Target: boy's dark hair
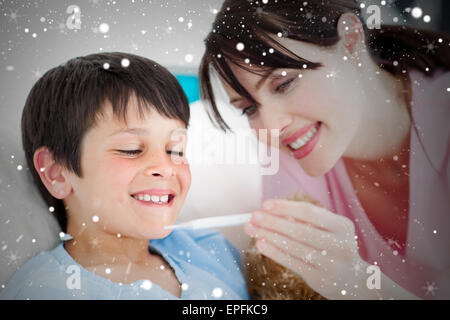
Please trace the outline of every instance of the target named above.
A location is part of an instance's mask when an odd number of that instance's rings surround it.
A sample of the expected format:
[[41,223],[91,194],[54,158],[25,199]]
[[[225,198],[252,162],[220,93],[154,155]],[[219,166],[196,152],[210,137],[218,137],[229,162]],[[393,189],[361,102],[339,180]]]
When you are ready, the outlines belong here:
[[115,52],[94,54],[75,58],[46,72],[32,88],[27,98],[22,116],[22,140],[27,162],[35,183],[48,206],[54,207],[54,213],[63,231],[67,232],[67,216],[63,201],[55,198],[50,194],[42,182],[38,173],[34,168],[33,158],[36,150],[44,145],[51,151],[56,162],[82,177],[81,158],[81,143],[84,135],[97,121],[106,101],[111,103],[114,116],[126,121],[127,105],[130,97],[134,95],[138,101],[138,112],[142,117],[149,109],[155,109],[161,115],[171,119],[179,119],[188,127],[190,113],[188,100],[176,78],[166,69],[152,60],[131,54]]

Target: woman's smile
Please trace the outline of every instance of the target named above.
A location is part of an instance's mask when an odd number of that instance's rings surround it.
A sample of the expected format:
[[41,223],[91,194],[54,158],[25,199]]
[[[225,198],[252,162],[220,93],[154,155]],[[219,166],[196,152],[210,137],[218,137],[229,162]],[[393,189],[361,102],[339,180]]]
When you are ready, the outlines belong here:
[[322,123],[320,122],[315,122],[298,130],[293,134],[289,137],[283,140],[282,144],[287,147],[292,151],[293,155],[296,159],[301,159],[307,156],[314,148],[319,140]]

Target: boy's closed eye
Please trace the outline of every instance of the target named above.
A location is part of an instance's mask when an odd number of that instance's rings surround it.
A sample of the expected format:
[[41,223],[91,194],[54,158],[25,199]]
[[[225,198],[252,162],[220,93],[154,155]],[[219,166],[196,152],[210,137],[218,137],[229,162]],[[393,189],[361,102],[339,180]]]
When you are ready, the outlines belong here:
[[[115,150],[120,153],[131,156],[137,156],[142,153],[142,150],[137,149],[135,150]],[[175,150],[166,150],[167,154],[172,155],[176,155],[182,157],[184,156],[184,152],[183,151]]]

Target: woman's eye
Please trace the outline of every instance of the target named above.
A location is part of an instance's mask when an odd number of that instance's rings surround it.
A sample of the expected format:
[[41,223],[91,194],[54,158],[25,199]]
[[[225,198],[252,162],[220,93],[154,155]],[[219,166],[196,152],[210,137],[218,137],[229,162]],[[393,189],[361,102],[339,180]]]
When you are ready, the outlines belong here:
[[254,106],[253,105],[249,106],[243,109],[242,114],[243,115],[251,116],[255,114],[257,110],[258,109]]
[[276,86],[275,92],[282,92],[289,87],[289,86],[294,80],[295,79],[290,79],[284,82],[280,85],[277,88]]
[[116,150],[120,153],[131,156],[135,156],[141,153],[143,151],[139,150]]
[[182,151],[168,150],[167,153],[171,155],[175,155],[181,157],[185,156],[184,155],[184,152]]

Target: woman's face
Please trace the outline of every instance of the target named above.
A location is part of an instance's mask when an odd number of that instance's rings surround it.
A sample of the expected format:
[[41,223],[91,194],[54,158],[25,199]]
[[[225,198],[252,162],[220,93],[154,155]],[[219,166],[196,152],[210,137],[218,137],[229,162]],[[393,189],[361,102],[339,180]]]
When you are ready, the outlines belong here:
[[360,90],[361,83],[360,79],[361,69],[350,57],[344,58],[345,54],[339,46],[326,48],[298,41],[283,38],[278,40],[283,45],[298,55],[310,61],[321,63],[323,66],[315,70],[277,69],[265,80],[262,76],[248,72],[236,66],[231,65],[232,70],[239,81],[260,104],[255,107],[245,100],[225,83],[225,88],[233,105],[242,110],[247,115],[250,125],[257,133],[259,129],[280,129],[279,148],[294,157],[308,174],[312,176],[317,176],[325,173],[333,167],[340,157],[352,152],[351,148],[355,146],[354,141],[358,135],[365,110],[364,105],[364,90]]

